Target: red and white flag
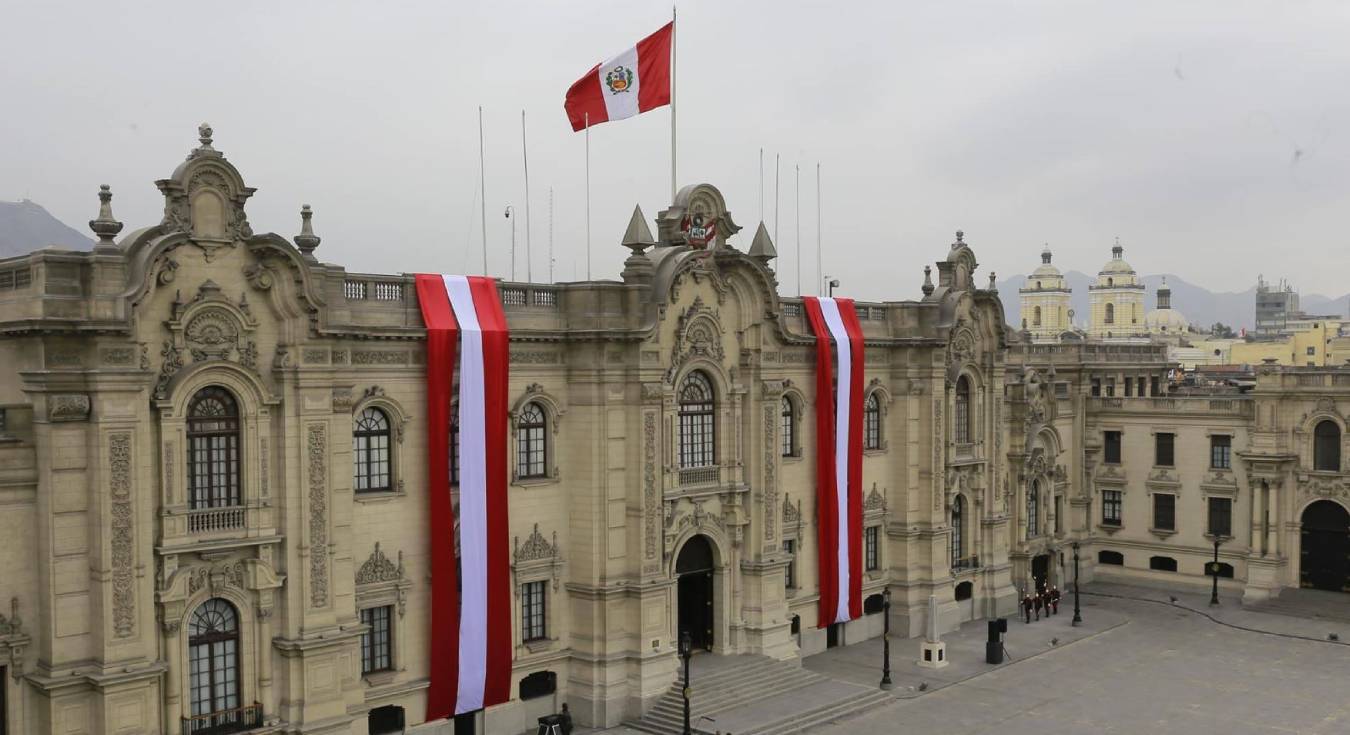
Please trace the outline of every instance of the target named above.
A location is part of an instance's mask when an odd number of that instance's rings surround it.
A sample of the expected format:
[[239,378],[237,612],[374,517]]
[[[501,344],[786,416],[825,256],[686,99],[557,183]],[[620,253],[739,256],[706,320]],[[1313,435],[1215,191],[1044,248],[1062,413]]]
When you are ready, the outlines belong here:
[[627,118],[669,104],[671,96],[671,45],[674,26],[673,21],[636,44],[593,68],[571,86],[566,95],[565,108],[574,131],[605,122]]
[[[432,598],[430,672],[426,720],[442,719],[507,701],[510,695],[512,602],[509,586],[506,462],[509,331],[493,278],[417,274],[416,287],[427,334],[427,397]],[[461,354],[458,398],[460,570],[457,574],[454,532],[455,520],[450,497],[450,409],[457,346]]]
[[[816,297],[804,297],[807,315],[816,339],[817,501],[820,602],[818,628],[855,619],[862,616],[862,490],[861,486],[864,347],[861,328],[852,299]],[[832,346],[837,354],[839,378],[835,381]]]

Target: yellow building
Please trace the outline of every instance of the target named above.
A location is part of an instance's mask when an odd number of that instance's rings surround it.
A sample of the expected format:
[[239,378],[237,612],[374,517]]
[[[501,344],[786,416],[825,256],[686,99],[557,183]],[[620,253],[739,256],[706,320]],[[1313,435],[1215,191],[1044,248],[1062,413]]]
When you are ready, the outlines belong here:
[[1058,268],[1052,265],[1052,253],[1047,246],[1042,253],[1042,264],[1027,279],[1025,284],[1020,290],[1021,318],[1021,328],[1029,332],[1036,341],[1056,340],[1064,332],[1072,328],[1070,303],[1071,291]]
[[1123,248],[1117,241],[1112,250],[1112,259],[1105,264],[1098,276],[1097,283],[1090,286],[1090,318],[1088,336],[1097,339],[1147,336],[1144,314],[1144,286],[1136,272],[1123,258]]
[[1338,336],[1338,324],[1322,322],[1316,326],[1294,333],[1279,341],[1237,342],[1230,347],[1229,363],[1234,364],[1258,365],[1267,359],[1274,359],[1276,364],[1290,366],[1323,367],[1328,365],[1328,356],[1331,340]]

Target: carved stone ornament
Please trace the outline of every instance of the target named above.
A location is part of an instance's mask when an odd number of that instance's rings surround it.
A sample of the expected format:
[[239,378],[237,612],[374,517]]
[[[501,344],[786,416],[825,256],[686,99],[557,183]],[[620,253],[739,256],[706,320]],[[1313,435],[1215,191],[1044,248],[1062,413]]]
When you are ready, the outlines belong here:
[[[657,467],[656,442],[657,416],[655,412],[650,410],[643,413],[643,511],[645,527],[644,547],[646,559],[651,560],[656,558],[661,510],[656,480]],[[644,384],[644,391],[649,384]]]
[[329,590],[328,568],[329,556],[328,543],[327,496],[328,492],[327,473],[327,428],[325,424],[315,423],[308,426],[307,437],[309,499],[309,536],[310,606],[316,608],[322,608],[328,604]]
[[332,388],[331,397],[331,407],[333,412],[338,413],[350,412],[354,404],[353,393],[352,387],[348,386]]
[[553,534],[553,544],[540,533],[538,523],[535,523],[531,534],[527,538],[524,544],[520,543],[519,536],[515,540],[514,557],[517,563],[534,561],[551,560],[558,555],[556,543],[556,530]]
[[[11,614],[7,617],[0,612],[0,652],[8,651],[8,669],[15,682],[19,682],[24,677],[24,652],[31,640],[31,636],[23,631],[23,623],[20,617],[18,597],[11,597]],[[0,681],[0,687],[6,686],[6,682]]]
[[190,236],[190,242],[202,249],[209,262],[218,249],[252,237],[253,233],[244,212],[244,203],[254,192],[253,188],[244,186],[238,171],[211,144],[211,126],[204,124],[198,128],[200,145],[189,154],[187,161],[176,170],[171,178],[155,182],[165,198],[164,215],[159,227],[165,235],[180,232]]
[[671,351],[671,365],[666,374],[666,382],[671,384],[682,367],[688,360],[699,357],[721,364],[725,358],[723,343],[723,331],[717,317],[717,312],[703,303],[701,297],[696,297],[693,303],[681,312],[676,326],[674,342]]
[[380,543],[376,542],[374,550],[370,556],[362,565],[356,575],[356,585],[362,585],[375,584],[387,582],[397,582],[403,580],[405,575],[405,570],[402,550],[397,553],[398,564],[396,565],[384,554],[380,547]]
[[204,589],[214,592],[228,586],[242,590],[247,588],[245,561],[224,562],[216,567],[204,565],[193,567],[188,572],[188,593],[193,594]]
[[111,528],[111,555],[114,633],[118,637],[128,637],[133,634],[135,625],[134,555],[134,523],[131,494],[131,435],[127,433],[116,433],[109,436],[109,476]]
[[48,420],[55,422],[86,421],[90,414],[91,404],[89,396],[85,394],[53,394],[48,397]]
[[874,483],[870,492],[864,501],[864,513],[880,512],[884,512],[885,508],[885,499]]

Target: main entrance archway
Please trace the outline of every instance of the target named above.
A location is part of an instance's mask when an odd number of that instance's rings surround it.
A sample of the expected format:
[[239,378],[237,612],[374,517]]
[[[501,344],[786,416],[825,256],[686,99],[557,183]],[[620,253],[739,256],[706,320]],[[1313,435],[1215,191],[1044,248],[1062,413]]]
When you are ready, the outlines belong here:
[[1350,591],[1350,513],[1340,504],[1327,500],[1319,500],[1308,506],[1302,516],[1300,579],[1300,587],[1336,591]]
[[696,534],[684,544],[677,558],[675,571],[678,576],[678,623],[677,632],[681,635],[688,631],[693,648],[711,650],[713,645],[714,585],[713,581],[714,559],[712,544],[706,536]]

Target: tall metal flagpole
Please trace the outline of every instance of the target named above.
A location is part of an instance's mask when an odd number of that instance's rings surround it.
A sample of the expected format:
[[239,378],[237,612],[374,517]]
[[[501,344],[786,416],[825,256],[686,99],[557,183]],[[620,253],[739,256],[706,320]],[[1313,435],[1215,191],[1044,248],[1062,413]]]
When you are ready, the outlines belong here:
[[522,126],[522,153],[524,166],[525,200],[525,234],[527,253],[527,282],[532,282],[532,259],[530,225],[530,208],[528,162],[528,156],[526,140],[525,112],[522,108],[521,118]]
[[555,263],[553,245],[553,187],[549,186],[549,218],[548,241],[548,281],[550,284],[554,283],[554,265]]
[[585,138],[585,177],[586,199],[586,248],[587,280],[591,280],[591,243],[590,220],[590,197],[589,174],[589,116],[586,112],[584,116]]
[[671,52],[671,193],[671,202],[673,203],[676,195],[677,179],[676,94],[676,9],[673,4],[672,9]]
[[797,288],[799,296],[803,295],[801,283],[801,250],[800,227],[800,167],[798,163],[795,167],[795,177],[796,181],[795,196],[795,202],[794,206],[796,219],[796,264]]
[[773,237],[775,243],[781,242],[779,239],[779,200],[780,177],[779,172],[780,154],[775,153],[775,158],[775,219]]
[[[819,162],[817,165],[817,279],[818,287],[821,295],[825,295],[825,286],[823,282],[822,252],[821,245],[821,185],[820,176],[821,166]],[[527,215],[527,241],[528,239],[528,213]],[[527,203],[527,213],[528,211],[528,201]]]
[[483,276],[488,275],[487,250],[486,216],[485,169],[485,161],[483,131],[483,108],[479,105],[480,161],[480,189],[482,196],[480,203],[480,213],[482,228],[482,242]]
[[759,151],[759,218],[762,223],[764,219],[764,192],[763,169],[763,148],[761,147]]

